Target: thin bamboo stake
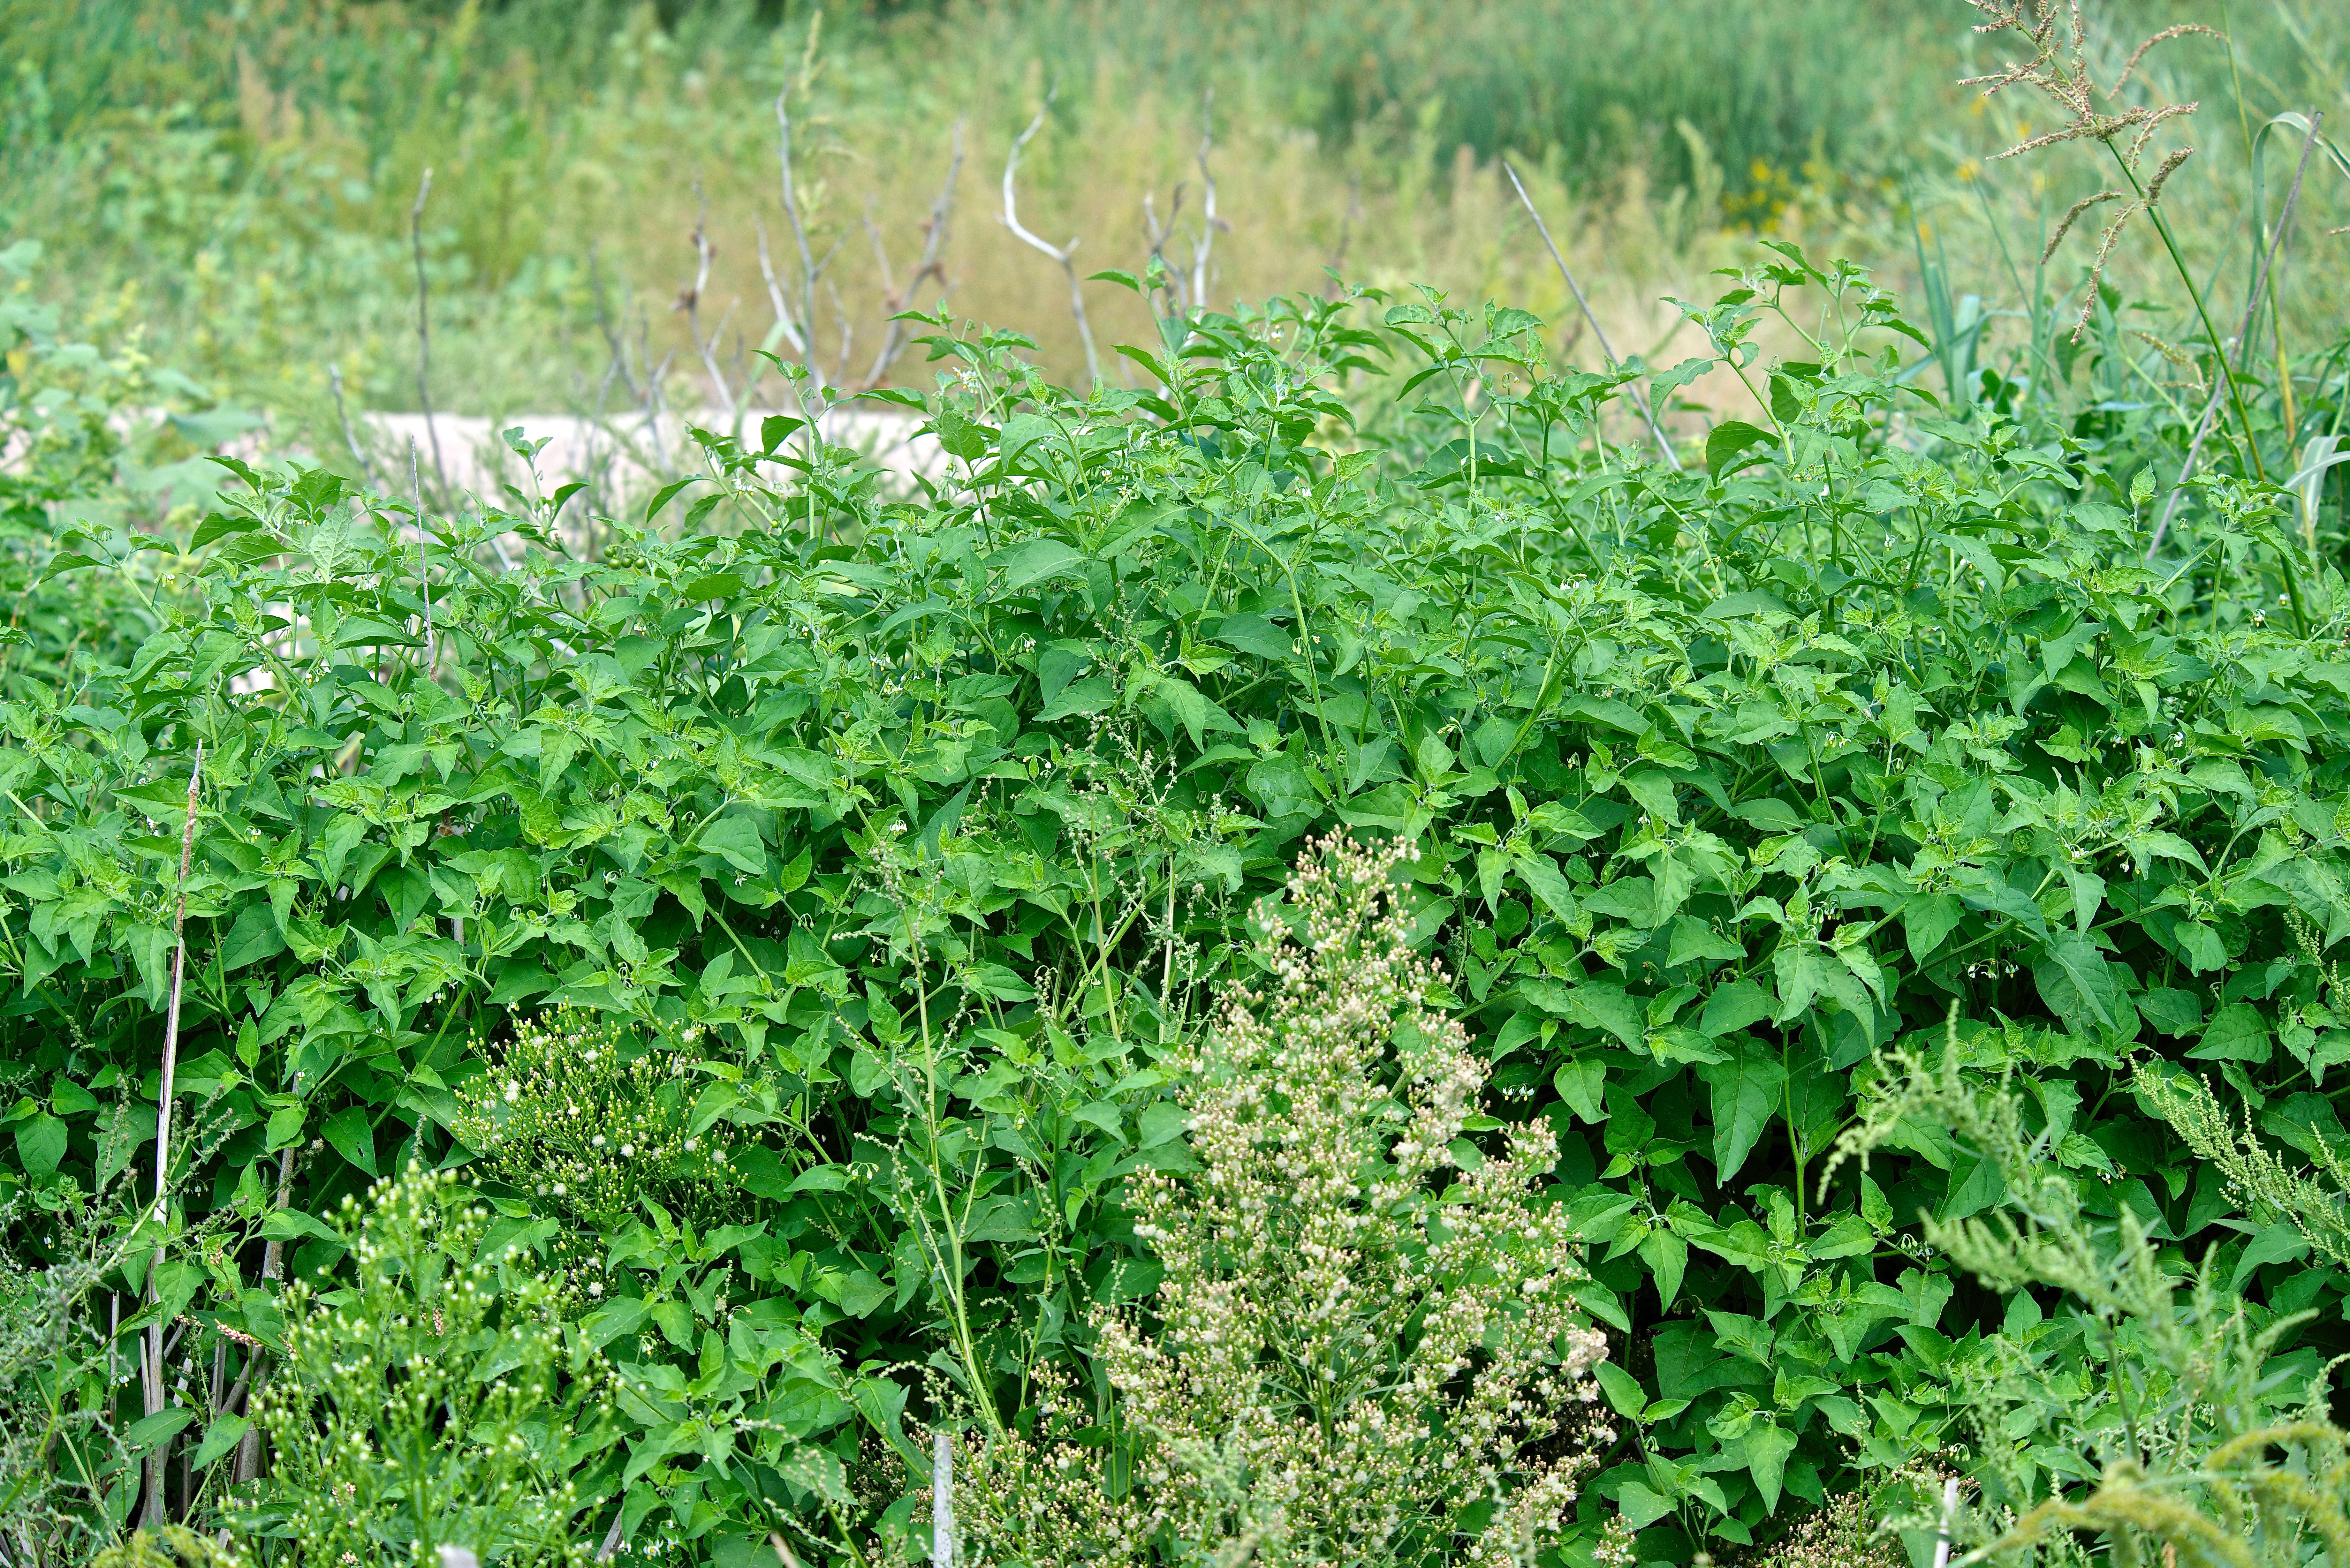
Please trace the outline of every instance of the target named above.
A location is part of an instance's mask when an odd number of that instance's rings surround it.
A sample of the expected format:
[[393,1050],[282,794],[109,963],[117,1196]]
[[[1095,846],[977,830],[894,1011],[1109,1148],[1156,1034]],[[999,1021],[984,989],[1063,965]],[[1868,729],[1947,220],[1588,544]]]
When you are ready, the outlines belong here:
[[[160,1082],[154,1178],[155,1202],[152,1215],[159,1229],[158,1245],[150,1269],[146,1295],[151,1305],[158,1299],[159,1272],[166,1255],[161,1231],[168,1223],[166,1191],[174,1075],[183,981],[185,897],[198,811],[203,743],[197,742],[188,793],[173,930],[175,940]],[[165,1403],[163,1326],[160,1317],[148,1327],[145,1364],[145,1414],[151,1417],[161,1412]],[[164,1522],[164,1481],[170,1444],[168,1438],[151,1452],[146,1462],[146,1497],[141,1524],[158,1531]]]
[[[1503,168],[1562,275],[1573,294],[1604,355],[1612,366],[1617,359],[1579,284],[1569,268],[1514,168],[1505,160]],[[1642,389],[1635,383],[1630,385],[1631,395],[1667,463],[1678,473],[1683,468]]]
[[1937,1545],[1933,1561],[1933,1568],[1949,1568],[1951,1547],[1951,1534],[1960,1484],[1958,1478],[1952,1477],[1945,1484]]
[[425,167],[410,215],[411,238],[416,280],[418,354],[416,383],[420,406],[435,455],[436,478],[445,497],[447,491],[447,478],[429,391],[430,357],[429,294],[421,225],[432,187],[432,170]]
[[934,1433],[933,1467],[933,1536],[931,1561],[933,1568],[953,1568],[954,1523],[952,1507],[952,1439],[951,1434],[942,1429]]

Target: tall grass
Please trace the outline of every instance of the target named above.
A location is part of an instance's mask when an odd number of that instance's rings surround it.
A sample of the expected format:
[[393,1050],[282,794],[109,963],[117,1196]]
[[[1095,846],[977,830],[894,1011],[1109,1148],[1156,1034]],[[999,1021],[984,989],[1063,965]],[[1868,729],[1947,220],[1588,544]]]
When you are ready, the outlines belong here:
[[[2074,252],[2035,265],[2046,229],[2097,173],[2070,160],[1986,165],[2027,124],[1950,86],[1983,52],[1958,4],[1795,6],[1759,0],[1648,0],[1602,8],[1534,0],[1467,7],[1420,0],[1297,6],[1229,0],[1177,7],[1134,0],[847,7],[827,11],[810,57],[811,7],[512,0],[502,6],[340,0],[0,0],[12,68],[0,88],[0,233],[43,238],[92,329],[141,322],[157,354],[296,422],[327,419],[329,362],[359,403],[415,406],[415,279],[408,219],[424,170],[433,174],[420,231],[433,304],[435,402],[473,413],[606,404],[630,393],[610,372],[617,337],[639,374],[666,363],[671,401],[707,401],[712,390],[674,302],[697,268],[689,239],[704,202],[715,254],[694,318],[739,383],[770,327],[757,231],[784,248],[772,98],[806,58],[821,67],[795,107],[801,182],[816,253],[837,247],[816,326],[827,357],[866,362],[889,314],[868,222],[902,282],[947,167],[950,126],[967,121],[941,272],[918,297],[1032,333],[1056,374],[1082,365],[1059,271],[1008,234],[997,216],[1005,151],[1050,88],[1054,109],[1020,170],[1023,220],[1056,244],[1079,235],[1078,271],[1138,266],[1148,252],[1145,199],[1187,256],[1199,222],[1203,129],[1219,192],[1210,296],[1221,302],[1318,285],[1326,265],[1375,283],[1521,299],[1555,323],[1560,346],[1587,360],[1572,304],[1497,173],[1504,151],[1526,171],[1620,352],[1687,352],[1664,294],[1690,295],[1757,228],[1861,259],[1903,287],[1929,269],[1954,320],[1969,294],[1987,302],[1979,354],[2049,361],[2044,316],[2083,282]],[[2166,194],[2197,275],[2213,276],[2217,315],[2240,282],[2253,205],[2245,137],[2279,109],[2342,106],[2343,65],[2324,0],[2120,1],[2100,13],[2114,36],[2183,16],[2230,26],[2235,47],[2186,42],[2158,58],[2153,92],[2203,102],[2190,132],[2201,151]],[[2288,331],[2329,311],[2344,266],[2340,192],[2314,182],[2277,311]],[[2113,270],[2126,325],[2176,344],[2175,287],[2129,246]],[[1148,337],[1147,312],[1127,293],[1095,284],[1087,295],[1104,344]]]

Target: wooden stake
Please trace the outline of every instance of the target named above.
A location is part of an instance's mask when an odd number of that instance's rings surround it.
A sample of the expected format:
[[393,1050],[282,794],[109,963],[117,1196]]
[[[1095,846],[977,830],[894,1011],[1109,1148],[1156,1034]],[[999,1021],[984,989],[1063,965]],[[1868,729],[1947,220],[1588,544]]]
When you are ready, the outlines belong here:
[[934,1435],[933,1516],[932,1568],[953,1568],[952,1456],[952,1440],[950,1433],[940,1429]]
[[[161,1230],[169,1224],[166,1194],[174,1075],[183,982],[185,897],[199,805],[203,746],[198,741],[189,785],[173,931],[175,940],[160,1082],[154,1176],[155,1199],[153,1217],[159,1228],[158,1245],[151,1266],[146,1294],[151,1305],[157,1300],[160,1269],[166,1254]],[[163,1325],[160,1318],[149,1325],[143,1368],[146,1416],[161,1414],[167,1398],[164,1374]],[[167,1438],[147,1457],[142,1528],[159,1531],[165,1521],[164,1484],[170,1443]]]

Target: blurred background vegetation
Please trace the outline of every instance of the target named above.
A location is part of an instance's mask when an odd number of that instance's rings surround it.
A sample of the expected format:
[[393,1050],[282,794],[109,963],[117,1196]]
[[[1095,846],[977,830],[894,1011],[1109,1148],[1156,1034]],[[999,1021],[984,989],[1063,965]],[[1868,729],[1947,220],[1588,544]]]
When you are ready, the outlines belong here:
[[[2042,239],[2070,202],[2103,182],[2085,156],[1985,164],[2042,105],[1978,99],[1955,80],[1980,67],[1966,7],[1941,0],[1377,0],[1275,5],[1237,0],[920,0],[837,5],[600,0],[0,0],[0,239],[43,243],[36,281],[92,337],[139,330],[151,354],[295,429],[327,417],[330,362],[356,404],[391,410],[418,404],[411,211],[425,168],[433,183],[417,227],[432,301],[434,405],[476,414],[611,405],[616,343],[681,406],[710,400],[678,303],[695,274],[698,214],[715,249],[699,319],[732,362],[760,348],[774,319],[759,263],[761,229],[779,257],[792,244],[779,196],[775,96],[788,77],[815,70],[792,102],[812,247],[835,258],[816,322],[827,350],[860,366],[883,336],[885,284],[906,284],[961,121],[964,147],[939,272],[913,286],[916,300],[1032,333],[1057,375],[1081,366],[1060,272],[1000,221],[1005,151],[1051,90],[1050,115],[1020,170],[1021,216],[1055,244],[1078,234],[1077,270],[1139,266],[1173,209],[1170,263],[1188,263],[1201,209],[1201,134],[1211,129],[1218,215],[1209,293],[1214,303],[1326,285],[1325,267],[1391,287],[1419,281],[1535,308],[1571,358],[1597,358],[1496,161],[1512,157],[1595,296],[1617,353],[1671,354],[1678,318],[1659,296],[1705,291],[1703,274],[1772,234],[1877,267],[1884,281],[2014,309],[2082,286],[2089,247],[2076,237],[2041,273]],[[2169,189],[2182,234],[2210,236],[2198,268],[2238,276],[2253,197],[2248,137],[2274,111],[2338,105],[2345,69],[2339,0],[2110,0],[2104,32],[2119,38],[2186,19],[2224,27],[2231,42],[2186,38],[2151,57],[2155,96],[2198,99],[2197,157]],[[2316,309],[2349,278],[2342,181],[2314,180],[2281,310]],[[1087,285],[1103,348],[1149,331],[1134,296]],[[2111,275],[2126,300],[2158,261],[2131,240]],[[2175,312],[2149,306],[2138,325],[2166,340],[2184,334]]]

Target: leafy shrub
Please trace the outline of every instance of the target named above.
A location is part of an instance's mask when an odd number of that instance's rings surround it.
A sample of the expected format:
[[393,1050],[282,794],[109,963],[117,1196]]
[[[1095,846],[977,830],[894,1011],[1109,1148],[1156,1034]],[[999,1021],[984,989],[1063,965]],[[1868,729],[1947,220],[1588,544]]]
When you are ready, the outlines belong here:
[[[1998,378],[1965,408],[1935,408],[1895,352],[1910,329],[1858,272],[1780,249],[1696,317],[1711,348],[1680,368],[1552,372],[1526,312],[1362,295],[1198,317],[1131,350],[1152,390],[1056,391],[1024,360],[1018,335],[931,331],[941,384],[920,403],[951,462],[911,493],[779,415],[753,443],[705,431],[706,471],[571,551],[564,493],[427,518],[317,469],[243,467],[212,512],[109,565],[63,565],[43,595],[131,591],[153,631],[0,711],[5,953],[18,988],[0,1023],[16,1188],[90,1183],[104,1116],[151,1110],[167,1000],[178,835],[195,742],[205,746],[177,1084],[218,1097],[228,1137],[173,1220],[234,1232],[189,1285],[190,1354],[234,1386],[277,1339],[259,1269],[272,1228],[309,1281],[339,1244],[298,1225],[392,1169],[455,1158],[475,1042],[564,1006],[666,1040],[703,1030],[693,1126],[732,1128],[736,1210],[709,1227],[646,1205],[599,1236],[606,1296],[577,1304],[578,1342],[612,1355],[621,1536],[666,1533],[730,1563],[787,1524],[904,1542],[916,1499],[849,1485],[955,1397],[1013,1426],[1045,1387],[1070,1387],[1073,1431],[1111,1417],[1096,1328],[1153,1264],[1128,1198],[1145,1171],[1187,1171],[1185,1083],[1203,999],[1249,977],[1244,909],[1281,884],[1301,840],[1345,829],[1415,847],[1396,901],[1410,946],[1454,976],[1450,1002],[1510,1137],[1555,1138],[1557,1216],[1589,1245],[1579,1304],[1613,1335],[1600,1386],[1619,1422],[1576,1501],[1576,1546],[1619,1517],[1641,1558],[1771,1542],[1794,1508],[1940,1448],[1963,1428],[1978,1349],[2039,1379],[2050,1429],[2030,1461],[2077,1482],[2095,1345],[1980,1293],[1904,1225],[1922,1209],[1952,1224],[1998,1202],[1999,1169],[1929,1120],[1894,1128],[1868,1178],[1816,1187],[1879,1050],[1962,1009],[2005,1022],[1960,1042],[1970,1070],[2027,1074],[2046,1157],[2088,1215],[2212,1257],[2259,1314],[2320,1313],[2263,1342],[2299,1377],[2340,1346],[2341,1272],[2293,1267],[2299,1234],[2241,1236],[2221,1172],[2127,1094],[2135,1061],[2196,1063],[2278,1138],[2333,1140],[2345,1039],[2284,920],[2350,933],[2340,699],[2350,690],[2341,574],[2276,528],[2290,495],[2225,468],[2190,485],[2156,547],[2186,421],[2154,404],[2063,419]],[[1647,462],[1617,400],[1723,370],[1752,379],[1762,423],[1720,423],[1699,468]],[[576,1218],[530,1191],[515,1242],[548,1268]],[[1763,321],[1816,342],[1814,359],[1755,363]],[[2293,418],[2334,418],[2339,384],[2314,380]],[[285,1213],[269,1214],[285,1156],[308,1151]],[[2252,388],[2256,434],[2286,417]]]
[[[730,1155],[736,1134],[729,1123],[697,1127],[689,1062],[679,1049],[643,1041],[622,1021],[560,1009],[518,1023],[508,1042],[484,1053],[486,1070],[464,1081],[455,1092],[459,1109],[449,1128],[461,1144],[480,1153],[482,1173],[592,1229],[610,1231],[649,1199],[699,1224],[724,1212],[737,1193]],[[689,1028],[681,1046],[690,1050],[699,1031]]]
[[435,1175],[413,1167],[370,1189],[363,1205],[346,1197],[336,1235],[351,1254],[352,1281],[339,1289],[298,1277],[287,1286],[284,1366],[254,1401],[254,1417],[268,1439],[275,1469],[264,1490],[231,1507],[240,1524],[261,1537],[297,1542],[304,1561],[402,1562],[440,1568],[442,1542],[472,1549],[484,1562],[584,1563],[594,1551],[579,1512],[598,1501],[577,1494],[575,1472],[608,1442],[608,1397],[593,1359],[580,1364],[566,1351],[558,1323],[565,1288],[534,1273],[518,1246],[500,1242],[484,1205],[454,1185],[454,1172]]
[[[1546,1125],[1518,1127],[1491,1154],[1471,1136],[1504,1130],[1479,1110],[1485,1074],[1459,1023],[1442,1013],[1441,976],[1412,949],[1390,882],[1409,846],[1369,851],[1338,839],[1308,845],[1281,906],[1262,905],[1254,963],[1263,979],[1238,981],[1222,999],[1222,1019],[1196,1047],[1170,1054],[1198,1171],[1144,1173],[1129,1190],[1137,1232],[1166,1271],[1148,1314],[1132,1307],[1102,1312],[1096,1357],[1116,1395],[1113,1428],[1129,1434],[1118,1459],[1131,1485],[1120,1508],[1105,1497],[1105,1468],[1048,1408],[1039,1419],[1060,1434],[993,1433],[974,1496],[978,1540],[1002,1560],[1049,1564],[1138,1559],[1164,1536],[1178,1561],[1419,1563],[1429,1558],[1528,1562],[1559,1530],[1590,1457],[1576,1448],[1576,1407],[1597,1397],[1587,1373],[1607,1353],[1574,1304],[1582,1272],[1563,1215],[1534,1190],[1557,1152]],[[1544,1459],[1528,1452],[1564,1434],[1568,1451]]]

